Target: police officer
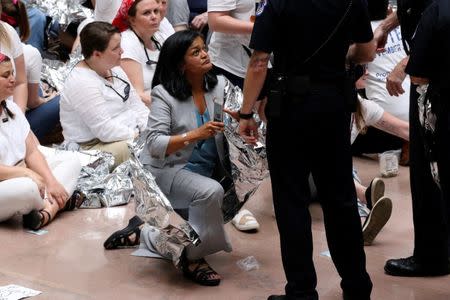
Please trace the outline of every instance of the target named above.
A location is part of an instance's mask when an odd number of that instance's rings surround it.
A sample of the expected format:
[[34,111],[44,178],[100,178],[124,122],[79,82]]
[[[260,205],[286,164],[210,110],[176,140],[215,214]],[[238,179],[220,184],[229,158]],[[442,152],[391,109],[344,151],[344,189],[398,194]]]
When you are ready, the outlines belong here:
[[[398,276],[427,276],[444,275],[449,273],[448,259],[450,251],[450,242],[448,226],[449,219],[448,212],[445,208],[448,203],[448,195],[442,195],[431,174],[429,157],[424,148],[425,143],[420,122],[417,102],[418,96],[416,90],[418,82],[412,81],[410,95],[410,179],[414,226],[414,252],[412,256],[406,258],[392,259],[388,260],[384,268],[387,274]],[[400,24],[406,50],[411,50],[411,57],[416,57],[409,67],[411,75],[426,77],[438,76],[442,66],[447,67],[446,72],[449,66],[439,62],[430,61],[428,57],[422,57],[424,53],[428,54],[433,53],[434,57],[441,59],[447,59],[448,54],[441,45],[431,44],[429,40],[422,38],[428,33],[422,33],[422,37],[412,40],[423,11],[433,1],[421,0],[398,0],[398,11],[390,16],[382,23],[378,32],[386,37],[388,32]],[[406,75],[405,70],[407,59],[397,66],[388,78],[387,87],[391,94],[401,93],[401,84]],[[425,28],[431,32],[430,26],[436,26],[437,19],[433,20],[429,13],[421,22],[420,28]],[[425,74],[421,68],[432,65],[435,69]],[[439,22],[444,20],[439,18]],[[415,46],[409,49],[411,45]]]
[[350,151],[350,121],[349,100],[353,100],[354,83],[345,79],[345,66],[346,54],[355,63],[364,63],[374,59],[376,46],[374,41],[365,0],[333,0],[327,1],[269,0],[260,2],[250,45],[254,50],[248,68],[244,86],[244,102],[240,112],[240,135],[249,142],[256,142],[257,132],[251,111],[266,76],[269,54],[274,52],[274,72],[266,112],[268,120],[267,137],[267,151],[272,184],[274,205],[280,236],[282,259],[287,281],[284,296],[270,296],[269,299],[318,299],[316,288],[317,280],[312,258],[312,243],[311,218],[308,209],[308,173],[312,173],[322,205],[329,249],[334,263],[342,279],[341,283],[344,299],[370,299],[372,284],[365,267],[365,256],[352,173],[352,159]]

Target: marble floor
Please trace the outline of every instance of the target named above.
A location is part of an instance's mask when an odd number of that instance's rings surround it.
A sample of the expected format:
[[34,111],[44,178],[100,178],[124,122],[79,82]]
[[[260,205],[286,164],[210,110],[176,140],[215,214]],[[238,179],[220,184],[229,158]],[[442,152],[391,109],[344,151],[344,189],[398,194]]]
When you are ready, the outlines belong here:
[[[115,230],[124,226],[133,214],[134,205],[104,209],[87,209],[64,213],[46,228],[49,233],[39,236],[23,231],[20,217],[0,224],[0,285],[15,284],[39,290],[44,293],[32,299],[189,299],[264,300],[269,295],[283,293],[284,275],[281,264],[277,228],[272,213],[270,183],[265,181],[248,206],[255,214],[261,225],[259,232],[250,234],[238,232],[229,223],[226,228],[230,235],[234,249],[233,253],[219,253],[208,257],[208,261],[222,276],[222,283],[217,287],[203,287],[189,282],[167,261],[129,256],[133,249],[105,251],[102,245],[104,240]],[[383,271],[384,262],[387,258],[409,256],[412,250],[412,224],[408,168],[401,167],[399,176],[386,179],[386,194],[392,198],[394,205],[392,218],[371,246],[366,248],[368,269],[374,284],[372,299],[393,300],[450,300],[450,276],[431,278],[406,278],[386,276]],[[318,289],[321,299],[331,300],[342,299],[339,284],[340,280],[329,257],[321,255],[327,248],[321,210],[315,203],[311,208],[313,221],[314,255],[318,276]],[[366,159],[355,158],[355,164],[364,183],[368,183],[373,176],[378,176],[378,162]],[[253,255],[259,263],[260,269],[246,272],[238,268],[236,261]]]

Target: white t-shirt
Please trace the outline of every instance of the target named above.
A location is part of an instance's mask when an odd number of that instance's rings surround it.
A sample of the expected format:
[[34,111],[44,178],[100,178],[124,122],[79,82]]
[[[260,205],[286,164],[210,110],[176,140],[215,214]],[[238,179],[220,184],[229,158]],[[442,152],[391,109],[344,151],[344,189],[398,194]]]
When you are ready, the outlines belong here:
[[[241,78],[245,78],[247,67],[249,60],[249,56],[242,46],[244,45],[248,47],[251,35],[249,34],[232,34],[216,32],[213,32],[210,42],[208,52],[211,58],[213,64]],[[208,12],[228,12],[231,17],[244,21],[251,21],[251,17],[255,14],[255,0],[208,0]]]
[[1,27],[2,25],[5,29],[9,37],[10,41],[10,47],[6,47],[6,43],[4,41],[0,41],[0,52],[6,55],[12,60],[13,67],[15,71],[15,68],[14,59],[16,59],[23,54],[23,49],[22,44],[20,40],[20,38],[14,28],[5,22],[1,21],[0,20]]
[[88,17],[80,23],[77,29],[77,34],[80,35],[81,31],[86,25],[95,21],[101,21],[111,23],[116,16],[122,2],[122,0],[98,0],[95,5],[93,17]]
[[[408,75],[402,85],[405,93],[398,97],[390,96],[386,88],[386,81],[387,77],[394,68],[402,59],[406,57],[401,39],[401,35],[400,28],[398,27],[390,32],[385,47],[386,51],[382,53],[378,53],[373,61],[367,65],[368,75],[366,82],[366,94],[369,100],[377,102],[384,110],[401,119],[408,122],[409,120],[409,102],[410,80]],[[377,28],[381,21],[373,21],[372,25],[373,31]]]
[[172,25],[168,20],[166,17],[161,20],[158,32],[155,33],[156,36],[158,41],[163,41],[163,42],[170,36],[175,33],[175,31]]
[[[382,107],[375,102],[370,100],[364,99],[358,96],[358,100],[360,101],[361,107],[362,116],[367,127],[372,126],[378,122],[382,117],[384,110]],[[352,114],[351,131],[351,145],[355,141],[360,131],[358,129],[354,120],[354,116]]]
[[94,13],[94,17],[95,21],[102,21],[106,22],[111,23],[117,14],[118,11],[122,2],[122,0],[97,0],[95,6]]
[[[144,46],[139,40],[135,33],[129,29],[123,32],[122,31],[121,42],[121,46],[123,50],[122,59],[131,59],[141,64],[143,72],[144,91],[150,93],[152,81],[156,67],[156,64],[146,65],[147,57],[144,48]],[[159,57],[159,50],[154,51],[147,48],[147,53],[150,60],[157,62]],[[161,41],[159,37],[155,35],[156,40],[162,45],[163,41]]]
[[[25,158],[26,150],[26,146],[25,142],[27,137],[30,132],[30,126],[23,113],[19,107],[10,99],[7,99],[7,108],[15,115],[13,119],[8,117],[4,108],[0,116],[0,164],[8,166],[14,166],[16,163]],[[3,123],[3,119],[9,120]]]
[[170,23],[174,26],[180,26],[184,25],[188,26],[189,24],[189,19],[190,11],[189,6],[187,0],[170,0],[168,4],[167,16],[166,16]]
[[28,44],[23,44],[23,52],[28,83],[39,83],[40,81],[42,65],[42,58],[40,53],[39,50],[32,46]]
[[149,110],[143,103],[131,84],[129,97],[125,102],[118,94],[125,97],[125,87],[127,86],[122,80],[131,83],[125,73],[119,66],[112,69],[113,75],[117,76],[123,80],[114,78],[112,83],[101,77],[94,71],[90,69],[79,67],[75,67],[66,79],[60,102],[60,118],[65,140],[80,143],[90,141],[96,138],[103,142],[112,142],[130,139],[134,137],[137,129],[145,130],[148,118]]

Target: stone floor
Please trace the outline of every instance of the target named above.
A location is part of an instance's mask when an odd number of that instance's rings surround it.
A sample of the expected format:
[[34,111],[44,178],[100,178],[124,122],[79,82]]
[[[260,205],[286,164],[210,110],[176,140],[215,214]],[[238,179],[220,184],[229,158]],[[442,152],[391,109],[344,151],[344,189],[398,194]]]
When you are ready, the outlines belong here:
[[[277,229],[272,212],[270,186],[269,182],[265,182],[248,206],[255,214],[261,225],[259,232],[251,234],[238,232],[229,223],[226,227],[231,237],[234,249],[233,253],[219,253],[207,259],[223,278],[221,285],[217,287],[203,287],[189,282],[168,262],[156,259],[141,258],[130,256],[132,249],[104,251],[102,243],[111,232],[124,226],[133,214],[133,204],[122,207],[104,209],[80,210],[61,214],[56,221],[47,227],[48,234],[40,236],[28,233],[22,229],[20,217],[0,225],[0,285],[15,284],[39,290],[44,293],[32,299],[223,299],[264,300],[269,295],[283,293],[284,275],[281,264]],[[372,299],[431,300],[450,299],[450,277],[422,278],[409,278],[391,277],[384,274],[383,267],[386,258],[409,256],[412,250],[412,224],[408,169],[401,167],[399,176],[386,179],[386,194],[392,198],[394,205],[392,218],[371,246],[366,248],[368,269],[374,283]],[[313,204],[311,208],[313,221],[314,255],[318,276],[318,292],[323,300],[341,299],[340,280],[329,257],[321,255],[327,248],[320,206]],[[355,164],[363,181],[366,185],[371,178],[379,174],[377,161],[357,158]],[[237,267],[236,262],[248,256],[254,256],[261,267],[257,270],[246,272]]]

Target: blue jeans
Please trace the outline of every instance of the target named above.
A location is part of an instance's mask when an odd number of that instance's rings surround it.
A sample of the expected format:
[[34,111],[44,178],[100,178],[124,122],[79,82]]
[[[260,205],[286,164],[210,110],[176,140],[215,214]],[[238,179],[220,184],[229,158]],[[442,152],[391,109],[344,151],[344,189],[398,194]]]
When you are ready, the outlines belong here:
[[31,129],[38,139],[40,140],[49,133],[55,128],[59,121],[59,110],[60,106],[59,104],[60,100],[60,96],[58,95],[48,102],[26,112],[26,117],[29,123],[30,123]]
[[45,46],[45,31],[47,23],[46,15],[38,9],[33,7],[28,7],[27,10],[31,32],[30,36],[26,42],[26,43],[31,45],[38,49],[42,54],[44,50]]

